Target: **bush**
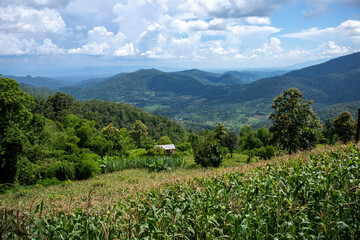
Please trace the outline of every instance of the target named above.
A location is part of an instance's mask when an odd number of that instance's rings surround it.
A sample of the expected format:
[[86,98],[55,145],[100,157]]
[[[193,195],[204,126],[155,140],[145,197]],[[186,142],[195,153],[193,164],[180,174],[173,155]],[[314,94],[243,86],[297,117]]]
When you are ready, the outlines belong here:
[[75,178],[75,165],[73,162],[65,161],[56,161],[49,167],[45,170],[45,178],[50,178],[48,179],[56,178],[61,181],[68,180],[74,180]]
[[270,159],[275,156],[276,150],[274,146],[272,145],[267,145],[262,147],[257,150],[256,156],[258,156],[263,159],[267,160]]
[[18,182],[21,184],[31,185],[35,184],[40,174],[40,167],[37,165],[31,162],[25,157],[26,158],[23,158],[19,165],[18,170]]
[[219,167],[222,162],[225,152],[224,150],[217,141],[211,140],[207,141],[206,139],[201,141],[196,145],[194,147],[194,159],[196,164],[200,164],[203,167]]
[[149,155],[157,156],[161,156],[165,155],[165,149],[164,149],[161,147],[153,147],[155,148],[151,148],[148,152]]
[[101,172],[101,169],[98,162],[101,161],[98,159],[101,159],[98,155],[94,154],[84,154],[81,159],[78,163],[76,169],[76,178],[79,180],[83,180],[91,178],[96,174]]

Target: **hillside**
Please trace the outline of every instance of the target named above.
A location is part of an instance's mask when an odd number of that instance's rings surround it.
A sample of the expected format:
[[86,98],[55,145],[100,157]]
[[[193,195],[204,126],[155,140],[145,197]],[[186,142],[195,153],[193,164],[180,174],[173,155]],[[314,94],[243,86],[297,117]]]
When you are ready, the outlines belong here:
[[37,87],[44,87],[52,89],[57,89],[68,84],[61,81],[55,79],[44,77],[33,77],[29,75],[27,76],[16,76],[9,75],[3,77],[10,78],[11,78],[17,81],[18,83],[22,83],[27,85],[31,85]]
[[[272,111],[271,106],[273,99],[285,90],[294,87],[303,92],[306,99],[314,101],[313,107],[316,111],[330,105],[360,100],[360,52],[334,59],[327,62],[287,73],[279,71],[268,72],[254,71],[243,72],[231,71],[220,74],[203,71],[196,69],[174,72],[165,72],[155,69],[145,69],[130,73],[121,73],[105,79],[94,79],[82,82],[77,85],[69,87],[62,87],[61,91],[72,94],[75,98],[81,100],[100,99],[109,101],[129,103],[153,113],[166,116],[175,120],[184,122],[188,125],[196,123],[207,127],[213,126],[218,122],[223,122],[229,127],[236,129],[248,124],[255,125],[265,124],[268,114]],[[266,78],[253,81],[261,76]],[[273,76],[278,74],[284,74],[281,76]]]

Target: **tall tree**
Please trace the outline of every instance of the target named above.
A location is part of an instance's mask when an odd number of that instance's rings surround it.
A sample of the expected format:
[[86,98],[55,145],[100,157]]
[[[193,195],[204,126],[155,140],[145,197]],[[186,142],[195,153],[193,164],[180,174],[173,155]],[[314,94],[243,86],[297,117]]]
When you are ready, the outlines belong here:
[[21,153],[23,145],[26,139],[25,133],[26,129],[26,125],[32,116],[30,107],[34,104],[33,98],[29,95],[21,90],[20,86],[15,80],[7,78],[0,78],[0,182],[14,182],[17,168],[17,163]]
[[141,122],[141,120],[136,120],[136,121],[133,126],[133,128],[131,132],[131,135],[135,142],[138,148],[143,147],[144,147],[146,142],[148,133],[146,125]]
[[231,131],[225,136],[224,141],[224,146],[228,148],[231,154],[231,159],[233,155],[233,150],[235,150],[238,146],[239,143],[237,134],[233,131]]
[[71,113],[73,109],[75,104],[75,100],[74,99],[71,95],[59,92],[58,91],[55,95],[49,96],[45,104],[44,109],[44,116],[51,119],[55,121],[64,122],[67,116]]
[[338,115],[340,116],[335,117],[333,121],[334,129],[335,127],[335,132],[340,140],[344,143],[348,142],[354,138],[356,128],[356,124],[350,112],[346,111],[343,112]]
[[304,129],[308,128],[312,129],[319,126],[319,120],[315,115],[311,107],[312,101],[303,100],[303,95],[298,89],[294,88],[290,88],[275,98],[272,107],[275,111],[268,117],[273,121],[273,125],[270,128],[270,132],[272,132],[283,148],[287,150],[290,154],[298,150],[301,146],[301,141],[302,133]]
[[223,141],[225,137],[227,134],[226,128],[225,127],[222,123],[218,123],[218,124],[214,130],[213,131],[214,139],[215,139],[219,141],[219,143],[223,144]]

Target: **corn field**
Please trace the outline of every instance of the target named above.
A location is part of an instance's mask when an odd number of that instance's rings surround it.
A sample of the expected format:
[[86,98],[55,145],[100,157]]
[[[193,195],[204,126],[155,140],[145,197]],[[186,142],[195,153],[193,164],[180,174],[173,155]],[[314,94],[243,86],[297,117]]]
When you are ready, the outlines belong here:
[[71,214],[61,212],[43,212],[43,203],[39,203],[31,214],[16,210],[3,209],[0,213],[0,239],[152,239],[360,239],[360,150],[353,146],[341,149],[310,156],[310,160],[300,159],[292,159],[258,168],[246,173],[230,173],[216,178],[195,178],[185,183],[180,182],[143,192],[139,192],[135,197],[123,199],[111,207],[91,210],[77,209]]

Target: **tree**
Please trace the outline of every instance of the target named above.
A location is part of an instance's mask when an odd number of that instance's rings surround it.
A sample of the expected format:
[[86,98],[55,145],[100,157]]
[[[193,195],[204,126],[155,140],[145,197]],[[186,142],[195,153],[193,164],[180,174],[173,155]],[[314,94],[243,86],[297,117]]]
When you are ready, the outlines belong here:
[[290,88],[275,98],[272,107],[275,111],[268,117],[273,121],[273,125],[270,128],[270,132],[272,132],[284,149],[288,150],[289,154],[298,150],[301,146],[301,132],[306,128],[312,129],[319,126],[319,121],[315,115],[311,107],[312,101],[303,100],[303,95],[298,89],[294,88]]
[[194,159],[196,164],[200,164],[203,167],[219,167],[222,162],[224,156],[224,152],[218,141],[217,140],[204,136],[194,147],[193,145]]
[[169,137],[167,136],[162,136],[158,141],[157,143],[160,145],[172,144],[172,143]]
[[338,115],[340,116],[335,117],[333,121],[334,129],[335,127],[335,132],[340,140],[344,143],[346,143],[353,139],[355,132],[356,128],[356,124],[350,112],[346,111],[343,112]]
[[133,126],[131,133],[133,139],[138,148],[144,147],[147,140],[147,137],[148,133],[146,125],[141,122],[141,120],[136,120],[136,121]]
[[74,108],[75,102],[74,98],[71,95],[59,92],[58,91],[55,95],[49,96],[45,104],[44,109],[44,116],[53,120],[56,121],[63,123],[68,115],[72,112],[73,108]]
[[213,133],[214,139],[218,140],[221,145],[224,139],[227,134],[226,128],[225,127],[222,123],[218,123],[218,124],[214,130],[213,129]]
[[235,132],[231,131],[225,136],[224,141],[224,146],[228,148],[231,154],[231,159],[233,155],[233,150],[235,150],[238,146],[239,143],[237,134]]
[[14,182],[17,168],[17,163],[21,153],[26,137],[25,133],[27,124],[30,120],[32,116],[30,108],[34,103],[33,98],[29,95],[21,90],[20,86],[15,80],[7,78],[0,78],[0,182]]

